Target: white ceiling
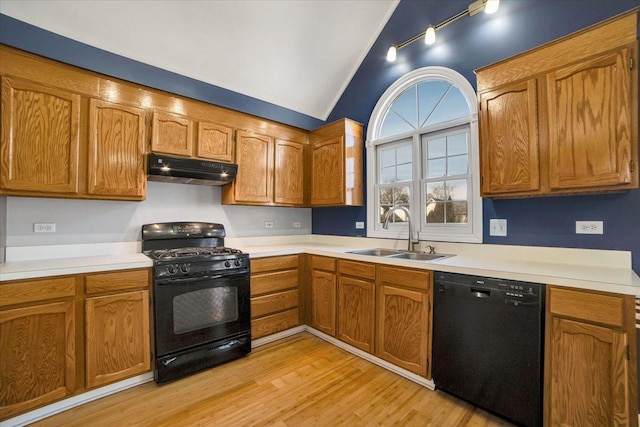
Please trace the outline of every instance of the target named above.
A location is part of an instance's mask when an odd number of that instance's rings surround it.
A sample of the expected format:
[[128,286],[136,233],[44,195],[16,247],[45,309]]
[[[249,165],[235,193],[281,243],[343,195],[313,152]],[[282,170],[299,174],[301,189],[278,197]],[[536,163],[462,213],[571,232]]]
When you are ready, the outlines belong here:
[[84,0],[0,0],[0,13],[81,42],[132,59],[237,92],[324,120],[329,114],[400,0]]

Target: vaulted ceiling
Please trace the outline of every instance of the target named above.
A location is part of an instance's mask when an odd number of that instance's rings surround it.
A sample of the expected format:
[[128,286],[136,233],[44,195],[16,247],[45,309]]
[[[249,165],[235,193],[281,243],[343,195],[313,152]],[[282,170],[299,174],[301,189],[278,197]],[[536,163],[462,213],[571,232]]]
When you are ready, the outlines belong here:
[[0,13],[83,43],[135,60],[268,102],[323,120],[327,117],[397,5],[398,0],[112,0],[2,0],[0,4]]

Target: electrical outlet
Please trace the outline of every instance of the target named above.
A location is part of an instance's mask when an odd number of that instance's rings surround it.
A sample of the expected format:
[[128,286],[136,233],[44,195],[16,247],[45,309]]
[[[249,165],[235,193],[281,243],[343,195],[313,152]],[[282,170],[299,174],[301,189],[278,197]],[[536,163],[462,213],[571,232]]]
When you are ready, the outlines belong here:
[[356,222],[355,224],[355,228],[358,229],[364,229],[365,227],[365,223],[363,222]]
[[34,232],[37,233],[55,233],[56,229],[56,224],[54,223],[34,223]]
[[603,234],[603,221],[576,221],[576,234]]
[[296,221],[294,222],[293,223],[293,228],[301,228],[301,222]]
[[274,227],[274,222],[272,221],[265,221],[264,223],[264,227],[267,229],[273,229]]
[[505,219],[490,219],[490,235],[493,236],[507,236],[507,220]]

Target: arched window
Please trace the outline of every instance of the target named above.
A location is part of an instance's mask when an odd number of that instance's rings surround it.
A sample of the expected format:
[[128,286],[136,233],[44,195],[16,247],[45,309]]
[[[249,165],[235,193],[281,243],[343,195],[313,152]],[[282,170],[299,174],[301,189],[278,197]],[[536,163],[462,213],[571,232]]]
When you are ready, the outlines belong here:
[[453,70],[441,67],[426,67],[408,73],[390,86],[377,103],[369,122],[367,136],[367,236],[374,237],[407,238],[408,218],[404,210],[395,210],[389,220],[389,229],[382,228],[387,212],[394,206],[405,206],[411,213],[411,220],[421,240],[434,240],[468,242],[482,242],[482,205],[479,193],[479,173],[477,107],[476,95],[468,80]]

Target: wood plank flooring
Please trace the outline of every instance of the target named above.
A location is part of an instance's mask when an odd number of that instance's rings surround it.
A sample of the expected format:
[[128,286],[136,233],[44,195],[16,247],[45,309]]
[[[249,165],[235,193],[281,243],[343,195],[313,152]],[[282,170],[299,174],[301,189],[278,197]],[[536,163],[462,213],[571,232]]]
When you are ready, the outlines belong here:
[[308,333],[302,333],[256,349],[246,358],[161,386],[149,383],[112,395],[40,421],[32,426],[226,426],[387,426],[511,426],[506,421],[439,391],[434,392],[347,352]]

